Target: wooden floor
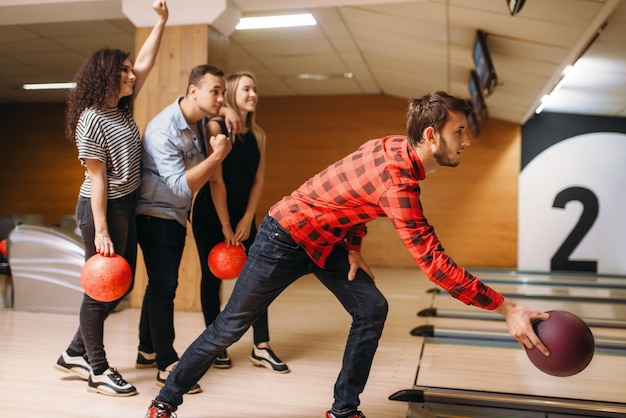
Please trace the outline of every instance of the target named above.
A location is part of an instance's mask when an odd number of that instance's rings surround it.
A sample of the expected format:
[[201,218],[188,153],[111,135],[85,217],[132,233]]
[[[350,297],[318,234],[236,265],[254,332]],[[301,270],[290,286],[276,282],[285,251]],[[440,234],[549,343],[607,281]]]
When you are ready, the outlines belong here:
[[[376,282],[389,301],[390,312],[367,386],[361,398],[361,408],[369,418],[400,418],[414,415],[415,405],[387,399],[395,392],[416,386],[445,387],[486,391],[503,391],[534,396],[555,396],[626,403],[626,363],[624,354],[598,353],[588,368],[577,376],[562,378],[545,375],[534,368],[520,347],[503,348],[487,344],[445,343],[432,338],[411,336],[410,331],[425,324],[441,327],[507,330],[503,321],[454,318],[426,318],[416,316],[419,311],[431,307],[462,313],[488,313],[462,304],[447,295],[428,292],[435,287],[418,269],[375,268]],[[178,412],[179,418],[321,418],[332,403],[333,385],[340,367],[343,349],[349,325],[349,317],[330,293],[313,276],[306,276],[285,291],[270,308],[270,325],[273,348],[291,368],[292,373],[281,375],[251,365],[248,358],[252,345],[251,330],[228,351],[235,365],[228,370],[210,369],[200,382],[205,392],[186,396]],[[147,406],[158,392],[155,382],[156,369],[135,370],[139,310],[125,309],[112,315],[106,322],[105,341],[108,359],[139,390],[139,395],[127,398],[117,398],[86,392],[86,382],[57,371],[53,366],[61,351],[65,349],[78,324],[77,315],[27,312],[0,307],[0,416],[27,417],[143,417]],[[566,309],[583,317],[626,320],[626,303],[615,304],[520,298],[519,302],[541,310]],[[553,294],[563,297],[595,296],[625,299],[626,280],[619,290],[605,290],[603,281],[597,281],[596,290],[560,285],[547,292],[540,284],[530,290],[533,295]],[[180,355],[204,328],[200,312],[176,312],[176,346]],[[593,329],[597,337],[626,338],[626,328]],[[514,285],[496,281],[491,286],[503,292],[528,290],[528,284]],[[485,280],[502,278],[502,272],[478,272]],[[225,282],[224,294],[227,299],[234,282]],[[534,276],[527,280],[535,281],[543,278]]]
[[[234,364],[230,370],[211,369],[200,382],[205,392],[186,396],[178,412],[179,418],[305,418],[322,417],[332,403],[333,385],[340,367],[343,348],[349,325],[349,318],[337,301],[314,277],[306,276],[293,285],[270,306],[270,329],[273,348],[291,368],[292,373],[281,375],[251,365],[248,358],[252,346],[251,331],[228,350]],[[86,382],[57,371],[53,366],[62,350],[66,348],[78,324],[77,315],[24,312],[0,307],[0,412],[0,416],[27,418],[39,416],[72,418],[103,417],[142,418],[149,403],[158,392],[155,382],[155,369],[134,369],[137,343],[138,309],[126,309],[112,315],[105,323],[105,344],[110,364],[118,369],[126,379],[137,387],[139,395],[126,398],[117,398],[86,392]],[[378,285],[390,302],[390,313],[367,386],[361,398],[363,411],[371,418],[394,418],[407,417],[407,403],[387,400],[390,394],[413,384],[420,355],[421,339],[410,335],[410,330],[419,323],[416,313],[419,307],[429,303],[430,297],[424,291],[432,285],[418,269],[380,269],[375,269]],[[187,345],[204,329],[201,314],[197,312],[176,312],[176,347],[181,355]],[[225,287],[225,296],[229,294],[232,284]]]

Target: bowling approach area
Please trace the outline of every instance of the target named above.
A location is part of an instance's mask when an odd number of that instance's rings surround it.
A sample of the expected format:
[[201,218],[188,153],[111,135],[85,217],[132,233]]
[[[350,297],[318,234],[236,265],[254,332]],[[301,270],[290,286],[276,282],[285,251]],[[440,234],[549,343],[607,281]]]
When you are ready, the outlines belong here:
[[[621,417],[626,415],[626,278],[567,275],[545,275],[473,270],[479,277],[504,294],[524,304],[543,310],[565,309],[585,319],[595,335],[596,350],[590,365],[580,373],[569,377],[550,376],[536,369],[521,348],[507,335],[505,325],[498,315],[467,306],[438,291],[419,269],[374,268],[377,284],[389,301],[390,311],[368,384],[362,396],[362,409],[368,418],[497,417]],[[335,298],[312,276],[306,276],[287,289],[269,309],[271,345],[292,370],[290,374],[275,374],[252,365],[248,359],[252,344],[251,331],[228,350],[234,364],[231,369],[212,369],[200,380],[203,393],[185,396],[183,404],[177,412],[180,418],[321,418],[332,401],[333,384],[339,370],[349,319]],[[87,392],[85,382],[52,368],[61,351],[65,349],[78,324],[77,314],[29,312],[0,307],[0,401],[9,417],[142,417],[150,401],[158,392],[155,382],[156,369],[135,369],[139,309],[127,308],[113,314],[105,324],[105,346],[111,365],[118,368],[124,377],[138,388],[139,395],[127,398],[115,398]],[[180,354],[204,327],[200,312],[176,311],[176,347]],[[225,281],[224,300],[228,297],[234,281]]]
[[579,373],[565,377],[548,375],[535,367],[516,341],[509,337],[505,323],[499,315],[461,305],[449,296],[434,287],[427,291],[432,294],[431,304],[417,313],[424,323],[410,332],[421,340],[421,355],[413,387],[393,393],[391,399],[409,402],[409,417],[570,417],[626,417],[626,278],[567,274],[552,275],[512,272],[474,271],[482,280],[508,297],[528,306],[542,311],[559,310],[570,312],[583,319],[592,331],[595,341],[595,352],[590,364]]

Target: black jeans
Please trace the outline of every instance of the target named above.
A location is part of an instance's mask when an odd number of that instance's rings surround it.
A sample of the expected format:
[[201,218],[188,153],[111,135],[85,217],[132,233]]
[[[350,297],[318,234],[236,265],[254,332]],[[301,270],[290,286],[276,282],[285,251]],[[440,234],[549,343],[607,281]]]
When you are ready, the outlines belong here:
[[292,283],[306,274],[313,273],[328,290],[332,292],[352,318],[344,353],[341,371],[335,383],[333,409],[339,412],[355,409],[360,403],[359,397],[365,386],[384,326],[388,311],[387,301],[377,288],[373,280],[360,268],[352,282],[348,280],[349,263],[347,250],[341,245],[335,246],[324,268],[317,266],[306,253],[273,218],[268,215],[261,225],[256,238],[248,253],[248,258],[236,282],[232,293],[223,311],[186,350],[156,399],[174,406],[180,405],[184,394],[206,373],[219,354],[242,337],[259,315],[266,310],[276,297]]
[[[106,357],[103,340],[104,328],[104,321],[124,297],[112,302],[99,302],[84,294],[80,309],[79,319],[80,325],[68,348],[78,353],[86,353],[92,370],[98,371],[109,367]],[[124,257],[130,265],[133,272],[133,280],[136,265],[137,247],[137,235],[134,214],[137,202],[137,194],[133,193],[121,198],[107,200],[107,222],[111,239],[116,253]],[[80,229],[85,251],[85,261],[96,253],[94,241],[95,229],[90,198],[79,197],[76,209],[76,218],[77,224]],[[132,290],[132,283],[126,295]]]
[[174,300],[178,283],[178,273],[184,247],[186,234],[186,228],[174,220],[162,219],[151,216],[139,215],[137,219],[138,241],[142,250],[148,277],[148,282],[143,300],[139,328],[139,350],[147,352],[155,352],[157,367],[162,370],[179,359],[173,345],[175,336],[174,325]]
[[[224,234],[210,194],[210,186],[208,182],[197,194],[193,207],[192,226],[201,268],[201,277],[200,292],[202,308],[206,327],[214,321],[221,309],[221,294],[222,280],[217,278],[210,270],[207,261],[210,250],[217,244],[224,241]],[[253,341],[255,345],[270,341],[268,312],[264,311],[253,324]],[[241,220],[247,207],[248,200],[241,202],[232,199],[227,202],[231,224],[235,225]],[[251,247],[257,232],[256,223],[253,219],[249,237],[243,244],[247,250]]]

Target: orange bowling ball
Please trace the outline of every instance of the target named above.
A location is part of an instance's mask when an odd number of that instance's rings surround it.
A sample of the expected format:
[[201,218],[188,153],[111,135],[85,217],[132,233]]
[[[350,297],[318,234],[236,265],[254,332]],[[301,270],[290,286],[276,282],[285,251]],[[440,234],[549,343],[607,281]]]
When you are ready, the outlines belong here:
[[102,302],[109,302],[114,301],[124,296],[131,286],[132,280],[132,271],[130,266],[126,260],[118,254],[108,257],[99,254],[95,254],[87,260],[82,268],[80,275],[80,282],[86,294],[95,300]]
[[0,241],[0,258],[6,257],[8,254],[7,246],[7,242],[6,239],[4,239]]
[[239,275],[247,258],[246,252],[243,246],[233,245],[227,247],[225,242],[221,242],[214,246],[211,250],[208,256],[208,264],[210,271],[218,278],[224,280],[229,280],[237,278]]

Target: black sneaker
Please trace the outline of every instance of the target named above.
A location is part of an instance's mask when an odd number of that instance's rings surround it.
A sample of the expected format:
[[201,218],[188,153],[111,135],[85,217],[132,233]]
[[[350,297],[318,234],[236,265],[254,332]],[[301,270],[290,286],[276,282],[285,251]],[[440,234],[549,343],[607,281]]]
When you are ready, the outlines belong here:
[[166,403],[157,400],[153,400],[144,418],[176,418],[175,412],[176,408]]
[[110,368],[100,375],[96,375],[91,371],[88,382],[88,391],[111,396],[130,396],[138,394],[138,393],[135,387],[124,380],[119,372],[115,368]]
[[219,354],[213,364],[213,367],[223,369],[231,368],[232,364],[232,362],[226,350],[225,350],[220,354]]
[[250,358],[251,362],[256,366],[265,367],[271,371],[278,373],[288,373],[291,371],[286,364],[280,360],[276,354],[268,347],[262,348],[258,348],[254,345]]
[[139,369],[152,368],[156,367],[156,353],[150,352],[138,351],[135,367]]
[[[178,363],[178,360],[162,370],[159,369],[157,374],[156,381],[156,385],[159,387],[163,387],[169,375],[174,369]],[[202,392],[202,389],[198,383],[195,383],[193,387],[186,392],[189,394],[194,394]]]
[[85,355],[73,356],[69,355],[65,350],[58,359],[56,364],[53,366],[57,369],[66,373],[71,373],[86,381],[88,380],[91,369],[89,365]]
[[340,414],[332,411],[333,410],[329,410],[328,412],[327,410],[325,417],[328,418],[366,418],[364,414],[360,411],[356,410],[349,412]]

